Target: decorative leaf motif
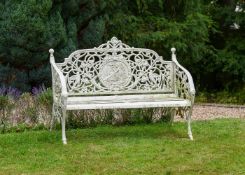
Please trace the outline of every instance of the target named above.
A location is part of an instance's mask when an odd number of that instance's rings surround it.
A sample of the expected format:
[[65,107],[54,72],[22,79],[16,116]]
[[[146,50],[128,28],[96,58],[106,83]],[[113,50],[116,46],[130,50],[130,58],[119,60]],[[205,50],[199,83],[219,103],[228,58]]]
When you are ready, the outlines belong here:
[[132,48],[122,42],[115,37],[106,43],[101,45],[98,48],[74,51],[63,63],[56,64],[63,73],[66,79],[68,93],[93,94],[103,94],[112,92],[116,94],[119,93],[145,93],[150,90],[153,92],[164,92],[169,91],[174,92],[173,81],[172,77],[173,63],[165,61],[155,52],[148,49]]
[[183,70],[178,67],[176,67],[176,79],[177,85],[176,85],[178,96],[185,99],[192,99],[192,97],[190,93],[190,89],[187,75],[186,74]]

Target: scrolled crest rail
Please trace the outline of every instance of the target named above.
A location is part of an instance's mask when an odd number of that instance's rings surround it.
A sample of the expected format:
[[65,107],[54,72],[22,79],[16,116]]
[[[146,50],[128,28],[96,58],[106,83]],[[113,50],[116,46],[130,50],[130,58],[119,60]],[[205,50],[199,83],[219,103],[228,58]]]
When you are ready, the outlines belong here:
[[111,40],[106,43],[99,46],[98,48],[81,50],[76,51],[67,58],[64,63],[56,64],[63,73],[65,77],[69,93],[78,93],[86,95],[93,94],[100,94],[107,93],[112,91],[119,94],[124,93],[133,93],[131,92],[145,93],[149,90],[159,92],[174,91],[173,82],[171,77],[173,68],[173,63],[165,61],[154,51],[147,49],[142,49],[130,47],[119,40],[114,36]]

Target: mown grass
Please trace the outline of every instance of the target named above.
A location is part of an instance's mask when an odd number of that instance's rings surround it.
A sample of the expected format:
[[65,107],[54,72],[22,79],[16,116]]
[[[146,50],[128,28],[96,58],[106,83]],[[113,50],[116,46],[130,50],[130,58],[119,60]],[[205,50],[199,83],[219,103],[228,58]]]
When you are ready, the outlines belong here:
[[22,133],[10,133],[0,135],[0,174],[86,174],[179,174],[205,174],[209,175],[232,174],[245,174],[245,120],[237,119],[220,119],[211,121],[198,121],[192,123],[193,129],[194,141],[188,140],[186,132],[186,123],[178,122],[171,126],[165,123],[117,127],[113,126],[103,126],[92,128],[72,130],[68,130],[68,145],[62,145],[60,131],[30,131]]

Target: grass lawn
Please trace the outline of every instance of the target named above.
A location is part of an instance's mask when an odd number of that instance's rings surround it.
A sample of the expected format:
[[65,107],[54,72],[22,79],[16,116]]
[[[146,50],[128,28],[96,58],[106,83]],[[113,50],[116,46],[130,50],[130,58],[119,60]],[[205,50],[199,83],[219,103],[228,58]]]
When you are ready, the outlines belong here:
[[170,175],[179,174],[205,174],[209,175],[232,174],[245,174],[245,120],[237,119],[220,119],[211,121],[197,121],[192,123],[193,131],[194,141],[190,141],[187,136],[186,123],[178,122],[171,126],[165,123],[117,127],[113,126],[103,126],[92,128],[72,130],[68,130],[67,134],[68,138],[68,145],[63,145],[61,141],[61,131],[30,131],[22,133],[18,133],[0,134],[0,174],[60,174],[134,174],[166,174]]

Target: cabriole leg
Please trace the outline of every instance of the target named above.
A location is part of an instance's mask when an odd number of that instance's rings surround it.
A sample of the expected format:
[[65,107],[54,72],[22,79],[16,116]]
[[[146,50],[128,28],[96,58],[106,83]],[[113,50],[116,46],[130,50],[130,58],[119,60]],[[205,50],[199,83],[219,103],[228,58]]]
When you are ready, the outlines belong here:
[[66,130],[65,126],[66,118],[66,110],[64,109],[62,109],[62,114],[63,112],[62,119],[62,140],[63,144],[67,144],[66,133],[65,128]]
[[59,119],[59,123],[62,119],[62,110],[60,106],[58,106],[55,102],[52,107],[52,113],[50,123],[50,132],[53,128],[56,120]]
[[194,140],[193,139],[191,128],[191,122],[192,108],[187,111],[187,116],[185,117],[187,117],[188,131],[188,135],[190,139],[190,140]]
[[55,117],[55,106],[53,103],[52,110],[52,111],[50,123],[50,131],[52,131],[54,123]]

